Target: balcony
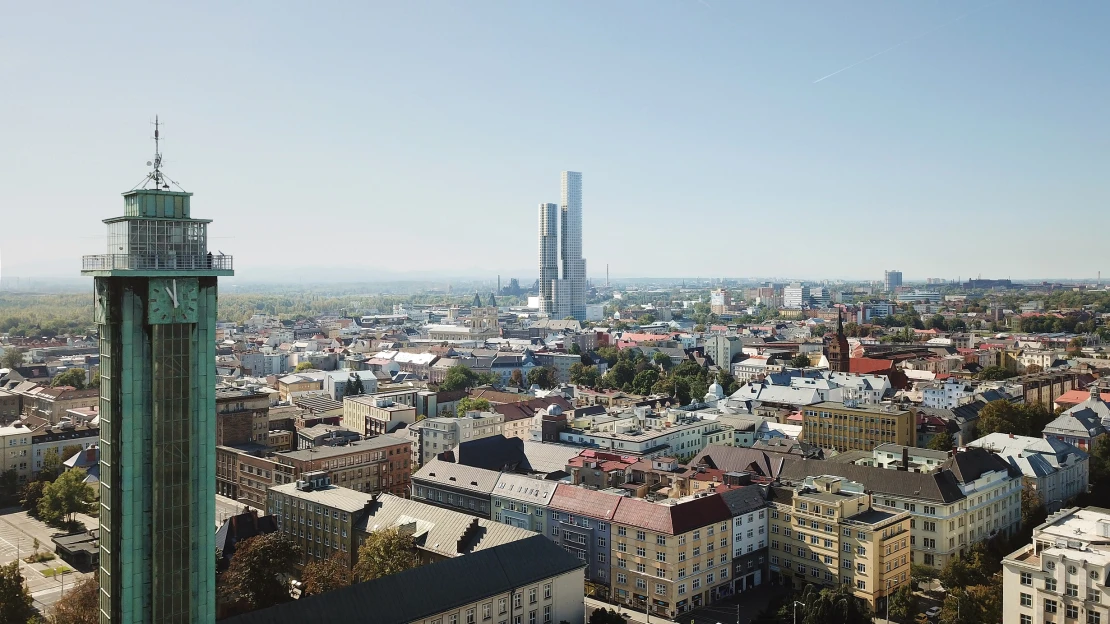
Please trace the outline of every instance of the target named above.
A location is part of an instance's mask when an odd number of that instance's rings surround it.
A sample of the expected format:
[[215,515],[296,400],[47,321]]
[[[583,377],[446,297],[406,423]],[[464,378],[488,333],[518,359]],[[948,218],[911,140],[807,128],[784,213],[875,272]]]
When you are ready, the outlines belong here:
[[118,270],[141,271],[233,271],[233,257],[229,255],[131,254],[106,254],[104,255],[88,255],[82,257],[82,271],[111,271]]

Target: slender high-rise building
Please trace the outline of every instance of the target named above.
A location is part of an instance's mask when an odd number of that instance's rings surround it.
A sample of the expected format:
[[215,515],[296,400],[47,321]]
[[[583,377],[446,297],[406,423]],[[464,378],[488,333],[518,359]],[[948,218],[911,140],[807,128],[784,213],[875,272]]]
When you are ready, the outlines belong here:
[[562,274],[561,279],[564,283],[556,292],[557,305],[564,316],[571,316],[579,320],[585,320],[586,282],[586,262],[582,255],[582,174],[578,172],[564,171],[562,175],[561,232],[562,236],[561,247]]
[[208,252],[206,226],[211,221],[191,218],[191,193],[171,190],[157,148],[152,171],[141,186],[124,194],[125,215],[108,219],[107,254],[83,257],[82,274],[95,277],[95,319],[99,333],[100,357],[100,624],[165,623],[207,623],[215,621],[215,328],[217,313],[217,277],[233,275],[232,257]]
[[554,290],[559,271],[558,260],[558,206],[553,203],[541,203],[539,207],[539,292],[540,312],[551,315],[556,312],[554,302]]

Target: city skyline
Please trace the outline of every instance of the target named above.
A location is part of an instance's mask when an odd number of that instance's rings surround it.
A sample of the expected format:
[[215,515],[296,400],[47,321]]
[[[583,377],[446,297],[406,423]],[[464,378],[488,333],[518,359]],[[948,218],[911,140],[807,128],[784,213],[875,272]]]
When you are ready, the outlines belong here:
[[[572,317],[583,321],[586,317],[586,292],[587,288],[586,261],[583,256],[582,241],[583,234],[582,217],[582,176],[580,172],[563,171],[561,175],[561,202],[558,208],[558,224],[555,219],[555,204],[540,204],[539,235],[539,266],[538,291],[541,313],[557,318]],[[557,265],[554,252],[556,242],[559,252]]]
[[[608,264],[614,276],[674,277],[714,273],[870,278],[893,266],[909,279],[976,274],[1034,279],[1091,274],[1110,265],[1110,254],[1092,229],[1076,227],[1098,213],[1110,194],[1102,172],[1110,126],[1100,112],[1105,86],[1090,79],[1089,60],[1110,53],[1099,27],[1110,14],[1105,3],[1081,2],[1060,6],[985,1],[972,6],[863,2],[847,7],[706,3],[524,5],[452,4],[346,6],[318,12],[280,3],[261,13],[246,7],[43,7],[28,3],[13,8],[12,21],[23,25],[0,43],[0,75],[20,97],[0,102],[5,117],[20,120],[5,133],[3,205],[50,208],[59,216],[44,228],[34,210],[8,211],[0,236],[4,275],[65,276],[77,256],[95,249],[83,215],[102,211],[105,201],[144,159],[135,152],[151,133],[134,120],[163,116],[168,160],[183,185],[214,199],[213,245],[239,250],[241,278],[303,268],[305,281],[326,273],[327,263],[312,255],[296,261],[275,257],[274,244],[296,233],[311,245],[335,238],[372,241],[374,261],[351,271],[356,279],[419,272],[486,274],[484,261],[467,259],[459,250],[497,241],[499,273],[535,278],[533,207],[553,170],[590,171],[590,226],[583,239],[596,281]],[[380,220],[412,215],[425,253],[415,254],[406,236],[380,236]],[[734,245],[701,244],[711,231],[736,229]],[[906,44],[814,84],[819,79],[906,40]],[[642,254],[641,249],[680,248],[698,253]],[[57,32],[55,44],[43,48],[34,33]],[[565,47],[535,46],[535,40],[565,37]],[[935,254],[938,244],[977,252]],[[809,227],[818,228],[823,245],[809,244]],[[902,241],[880,249],[867,240]],[[146,89],[127,88],[141,75]]]

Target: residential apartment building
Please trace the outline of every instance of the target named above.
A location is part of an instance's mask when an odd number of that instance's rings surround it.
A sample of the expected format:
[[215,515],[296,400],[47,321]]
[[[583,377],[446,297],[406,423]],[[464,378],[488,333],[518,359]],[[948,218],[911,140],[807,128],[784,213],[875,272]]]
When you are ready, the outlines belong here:
[[727,505],[732,516],[731,539],[732,591],[739,592],[750,590],[768,581],[768,531],[769,523],[767,503],[761,487],[753,485],[743,487],[727,489],[718,494],[723,502]]
[[891,443],[907,446],[916,446],[916,420],[911,412],[887,404],[879,405],[856,403],[838,403],[826,401],[806,406],[803,410],[803,433],[800,439],[826,448],[833,448],[839,451],[856,450],[870,451],[880,444]]
[[426,418],[409,426],[406,432],[412,448],[411,454],[416,467],[424,465],[441,453],[452,449],[462,443],[503,434],[504,415],[494,412],[471,412],[462,417],[456,418],[446,417]]
[[394,397],[377,395],[344,396],[342,411],[342,423],[344,427],[363,436],[376,435],[393,432],[403,425],[411,425],[417,421],[417,408],[413,405],[395,401]]
[[710,444],[731,444],[734,437],[731,427],[712,420],[703,420],[683,414],[665,418],[623,423],[604,431],[569,428],[559,433],[559,442],[602,449],[626,455],[633,455],[647,459],[666,455],[679,458],[691,457]]
[[1049,516],[1046,522],[1035,528],[1031,544],[1012,553],[1003,560],[1003,621],[1009,624],[1041,624],[1050,622],[1072,624],[1105,624],[1110,621],[1110,591],[1106,580],[1110,577],[1110,510],[1096,507],[1066,509]]
[[543,534],[546,534],[548,507],[556,489],[556,482],[529,476],[506,473],[500,473],[491,495],[494,517],[494,521]]
[[455,510],[485,519],[493,518],[492,492],[496,486],[500,473],[493,471],[435,459],[431,459],[412,476],[412,499],[437,506]]
[[267,444],[269,431],[269,394],[234,387],[218,387],[216,391],[216,444],[228,446],[250,443]]
[[577,363],[581,363],[581,356],[567,353],[553,352],[538,352],[533,354],[536,365],[546,367],[552,369],[555,373],[556,378],[559,383],[570,383],[570,367]]
[[4,390],[0,390],[0,423],[10,423],[17,419],[21,413],[21,399],[20,395]]
[[706,356],[710,357],[717,366],[728,369],[734,359],[743,357],[743,345],[739,336],[713,335],[705,338],[704,345],[704,352]]
[[621,500],[613,519],[612,599],[629,608],[671,618],[689,609],[708,604],[732,592],[732,513],[719,495],[704,493],[680,499],[670,499],[657,503],[635,498]]
[[610,595],[611,572],[610,567],[611,525],[619,504],[629,500],[618,494],[588,489],[559,483],[548,505],[547,537],[587,564],[585,592],[588,596],[597,596],[604,599]]
[[975,388],[967,382],[951,378],[942,383],[932,383],[925,386],[922,391],[923,405],[928,408],[945,409],[952,409],[972,400],[975,393]]
[[95,407],[99,405],[99,389],[78,390],[69,386],[54,387],[40,386],[35,386],[22,393],[22,408],[24,414],[45,419],[52,424],[59,424],[70,409]]
[[332,484],[367,493],[389,492],[401,496],[407,495],[411,480],[410,446],[407,437],[395,434],[387,434],[342,446],[325,446],[273,455],[277,463],[276,469],[286,483],[300,479],[304,473],[325,471]]
[[19,484],[25,483],[32,477],[32,430],[19,421],[11,425],[0,428],[0,472],[11,470],[16,470]]
[[833,475],[807,476],[795,488],[773,487],[770,491],[770,568],[772,580],[798,589],[808,584],[831,587],[841,584],[851,588],[857,597],[868,602],[874,610],[885,604],[886,597],[910,581],[910,513],[874,505],[864,485]]
[[[364,621],[368,616],[368,605],[374,621],[392,624],[474,624],[478,622],[553,624],[585,621],[586,613],[582,592],[583,564],[537,534],[527,538],[504,543],[466,556],[442,560],[371,581],[357,583],[340,589],[229,618],[226,624],[300,624],[311,621],[332,622]],[[420,591],[413,588],[432,588],[436,591]]]
[[32,470],[32,475],[37,475],[42,469],[45,455],[52,451],[57,452],[61,461],[68,460],[72,453],[66,453],[65,449],[78,446],[82,450],[99,445],[99,427],[91,425],[89,421],[79,421],[78,423],[63,427],[59,426],[46,426],[36,429],[31,435],[32,455],[33,459]]
[[1056,511],[1080,494],[1087,492],[1089,481],[1089,457],[1087,453],[1074,446],[1053,438],[1041,438],[999,433],[992,433],[970,443],[969,447],[985,449],[997,455],[1021,473],[1024,486],[1036,493],[1050,513]]
[[373,494],[331,484],[326,471],[307,471],[297,482],[270,487],[267,502],[267,512],[276,518],[279,531],[292,539],[301,549],[301,566],[311,562],[326,560],[337,554],[346,566],[352,567],[357,560],[356,528],[373,499]]

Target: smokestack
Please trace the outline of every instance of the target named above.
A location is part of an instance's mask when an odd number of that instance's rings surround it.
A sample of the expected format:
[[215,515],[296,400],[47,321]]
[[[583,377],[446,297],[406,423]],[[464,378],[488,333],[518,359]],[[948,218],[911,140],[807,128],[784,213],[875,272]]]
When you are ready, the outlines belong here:
[[899,469],[903,471],[908,471],[909,457],[909,452],[907,446],[903,446],[902,453],[902,465]]

